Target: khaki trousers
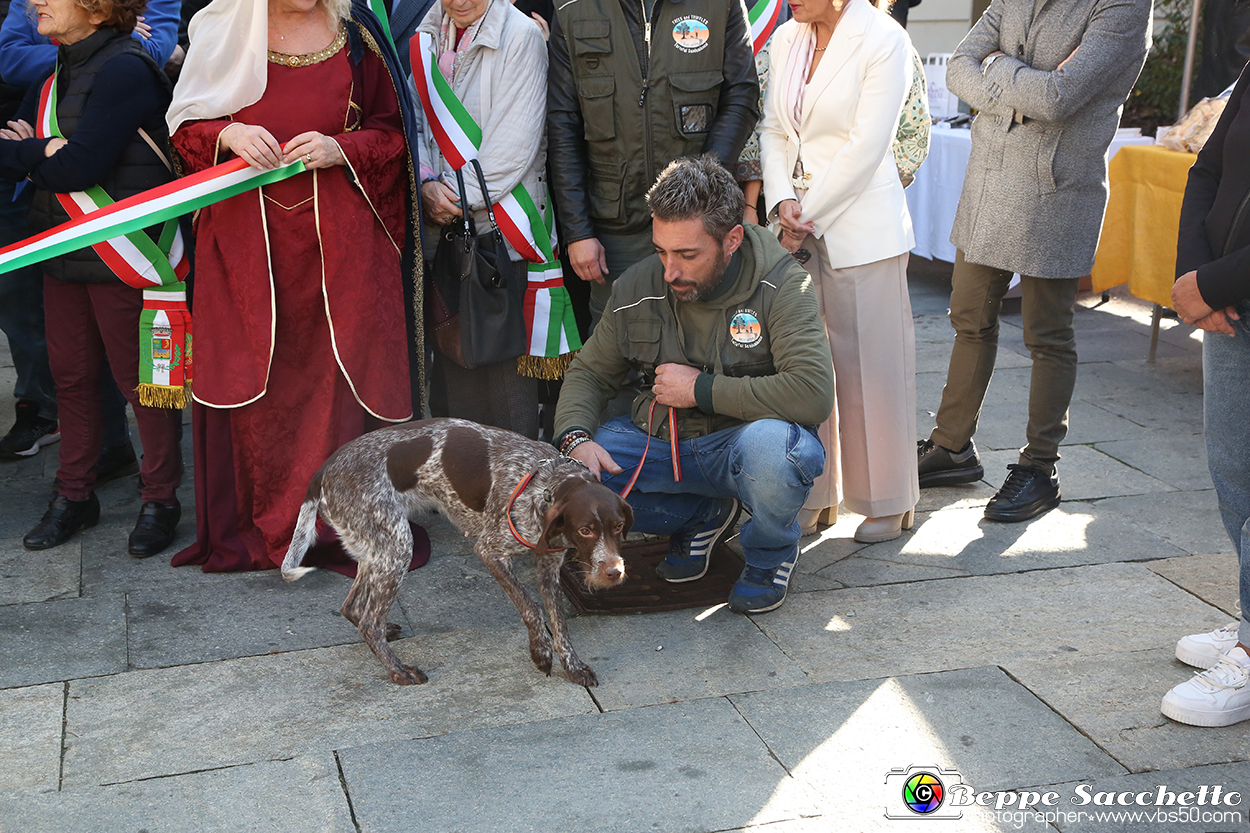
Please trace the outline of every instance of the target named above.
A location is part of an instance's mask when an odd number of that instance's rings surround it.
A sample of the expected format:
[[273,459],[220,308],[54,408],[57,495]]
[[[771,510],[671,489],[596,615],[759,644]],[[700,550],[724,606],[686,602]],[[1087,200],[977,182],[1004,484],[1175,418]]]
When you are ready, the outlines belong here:
[[906,277],[907,254],[841,270],[832,268],[823,241],[809,235],[802,246],[813,254],[807,265],[816,287],[831,346],[836,398],[834,413],[817,431],[828,455],[824,472],[815,482],[804,508],[817,509],[838,505],[841,496],[848,510],[873,518],[904,513],[917,503],[919,495],[916,455],[915,337]]
[[[1079,279],[1047,279],[1022,276],[1022,312],[1025,344],[1032,356],[1026,448],[1022,448],[1018,463],[1052,472],[1059,457],[1058,449],[1068,430],[1068,411],[1076,380],[1077,364],[1073,318]],[[994,368],[998,343],[999,313],[1013,273],[1008,271],[965,261],[963,251],[958,251],[953,273],[950,319],[956,335],[932,440],[939,445],[958,452],[975,434],[982,405]]]

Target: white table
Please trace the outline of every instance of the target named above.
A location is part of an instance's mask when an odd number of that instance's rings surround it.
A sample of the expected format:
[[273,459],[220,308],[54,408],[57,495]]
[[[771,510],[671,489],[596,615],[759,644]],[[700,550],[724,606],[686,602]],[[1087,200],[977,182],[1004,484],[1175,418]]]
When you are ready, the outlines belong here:
[[[949,240],[971,150],[971,133],[970,129],[935,127],[931,132],[929,155],[918,171],[914,183],[906,189],[907,201],[913,224],[916,241],[912,252],[924,258],[954,262],[956,249]],[[1153,144],[1153,138],[1129,135],[1125,132],[1117,135],[1109,147],[1109,158],[1126,145]]]

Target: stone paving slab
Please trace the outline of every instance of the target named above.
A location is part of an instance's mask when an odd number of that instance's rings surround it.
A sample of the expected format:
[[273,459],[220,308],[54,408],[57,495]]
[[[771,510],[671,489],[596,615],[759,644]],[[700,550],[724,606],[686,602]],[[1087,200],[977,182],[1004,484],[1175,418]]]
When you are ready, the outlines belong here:
[[462,729],[537,720],[596,710],[585,688],[572,684],[559,671],[546,678],[532,666],[524,633],[462,632],[393,643],[404,662],[416,662],[431,678],[422,686],[393,685],[364,643],[127,674],[71,683],[64,774],[65,788],[91,786],[294,756],[377,741],[413,738]]
[[799,667],[761,632],[750,618],[731,612],[725,604],[709,608],[636,615],[578,617],[570,626],[573,643],[580,657],[595,669],[600,685],[592,691],[600,707],[609,711],[751,691],[806,684],[808,680]]
[[[1110,811],[1106,816],[1064,817],[1055,821],[1061,833],[1139,833],[1147,829],[1181,831],[1219,831],[1223,833],[1250,833],[1250,796],[1245,788],[1250,782],[1250,763],[1234,764],[1135,774],[1096,780],[1087,785],[1090,804],[1073,806],[1067,801],[1078,796],[1075,783],[1052,788],[1063,796],[1059,809],[1069,812],[1084,810],[1087,814]],[[1222,802],[1217,809],[1209,804],[1203,807],[1189,806],[1114,807],[1093,806],[1092,798],[1101,792],[1117,794],[1130,791],[1134,802],[1140,793],[1147,792],[1158,802],[1160,785],[1178,798],[1185,792],[1194,792],[1191,802],[1196,802],[1202,786],[1212,787],[1221,786],[1222,799],[1232,792],[1240,792],[1240,801],[1230,806]],[[1149,817],[1148,813],[1163,813],[1162,817]],[[1122,812],[1118,819],[1110,813]],[[1207,796],[1213,795],[1213,789],[1208,789]],[[1128,816],[1133,812],[1139,813],[1136,817]]]
[[1093,504],[1071,501],[1026,523],[1004,524],[984,519],[983,506],[952,509],[918,515],[915,528],[893,541],[870,545],[855,552],[853,556],[824,567],[819,574],[852,586],[905,582],[957,575],[987,575],[1103,563],[1168,558],[1184,554],[1177,547],[1120,519],[1115,513],[1105,510],[1102,503]]
[[[855,818],[855,830],[898,830],[914,819],[887,821],[885,812],[910,816],[901,799],[901,779],[886,780],[891,770],[903,771],[912,766],[952,768],[975,790],[1008,789],[1053,778],[1064,780],[1124,773],[1124,769],[997,667],[982,667],[948,672],[829,684],[735,696],[730,698],[784,766],[847,818]],[[987,812],[968,810],[958,829],[1009,829],[995,824]]]
[[1092,656],[1171,645],[1171,638],[1157,633],[1158,621],[1186,622],[1198,627],[1211,618],[1211,608],[1139,564],[1109,564],[999,576],[973,577],[802,594],[790,598],[782,609],[754,620],[776,644],[816,682],[865,679],[1019,661],[1035,661],[1077,652]]
[[1170,721],[1160,713],[1161,698],[1174,686],[1190,678],[1195,671],[1174,659],[1174,640],[1184,634],[1209,630],[1228,623],[1224,614],[1209,610],[1205,613],[1178,620],[1175,629],[1157,634],[1168,646],[1139,652],[1126,644],[1124,650],[1095,657],[1073,655],[1038,661],[1008,661],[1004,667],[1015,677],[1132,772],[1169,769],[1250,760],[1250,724],[1219,728],[1192,727]]
[[150,833],[184,833],[189,830],[222,833],[355,833],[348,802],[341,787],[333,754],[323,753],[293,759],[102,787],[73,790],[34,797],[0,798],[0,831],[56,831],[60,833],[93,833],[97,831],[146,831]]
[[172,555],[191,543],[194,533],[194,508],[184,505],[175,543],[163,553],[146,559],[134,559],[127,554],[127,540],[135,522],[127,508],[124,518],[119,511],[108,526],[98,527],[82,540],[82,579],[84,596],[130,591],[150,587],[199,587],[201,592],[209,594],[229,594],[231,583],[244,579],[248,573],[206,574],[196,565],[175,569],[170,566]]
[[[471,552],[467,555],[451,555],[432,558],[426,565],[407,574],[400,589],[399,600],[415,635],[447,633],[463,629],[524,631],[524,626],[519,613],[502,588],[476,555]],[[533,580],[532,558],[523,555],[514,561],[514,570],[530,590],[531,596],[541,605],[541,600]]]
[[343,749],[338,753],[360,828],[375,833],[430,833],[588,831],[607,833],[722,831],[751,824],[794,819],[816,812],[809,794],[777,763],[749,725],[726,700],[720,698],[618,712],[571,717],[500,728],[458,732],[435,738]]
[[1205,440],[1201,434],[1185,434],[1151,431],[1149,435],[1133,441],[1102,442],[1095,445],[1096,450],[1178,489],[1187,490],[1203,490],[1213,488],[1207,461]]
[[1193,555],[1153,562],[1147,565],[1153,571],[1235,618],[1239,600],[1237,556],[1233,553],[1219,553],[1217,554]]
[[1178,491],[1110,499],[1099,502],[1099,508],[1119,517],[1125,522],[1156,535],[1188,553],[1215,553],[1230,550],[1231,544],[1220,517],[1214,488],[1204,491]]
[[0,606],[42,602],[76,597],[80,595],[81,543],[74,542],[36,554],[23,548],[20,538],[0,539]]
[[1150,429],[1191,435],[1202,431],[1201,363],[1196,356],[1185,364],[1185,373],[1175,365],[1164,367],[1118,362],[1095,362],[1081,365],[1078,374],[1076,397]]
[[0,607],[0,688],[5,688],[118,673],[126,669],[126,627],[123,596],[118,594],[107,597],[73,599],[35,604]]
[[[1086,500],[1176,491],[1173,486],[1128,466],[1090,446],[1066,445],[1060,448],[1061,458],[1057,465],[1060,478],[1060,489],[1063,500]],[[1005,451],[985,451],[981,455],[987,479],[1000,485],[1008,475],[1007,465],[1019,462],[1018,448]]]
[[994,496],[1001,485],[1001,481],[992,484],[983,479],[972,483],[941,487],[930,487],[922,489],[916,508],[917,513],[925,513],[948,509],[983,507]]
[[[128,593],[129,623],[129,661],[133,668],[155,668],[361,642],[359,631],[338,613],[352,580],[328,570],[318,570],[293,583],[284,582],[275,570],[248,574],[242,580],[229,583],[229,592],[211,592],[200,582],[184,587],[145,588]],[[405,628],[405,636],[414,635],[401,610],[393,607],[389,620]]]
[[[59,780],[64,699],[64,683],[0,691],[0,771],[0,796],[55,791]],[[11,817],[0,808],[0,830],[4,829],[4,819]]]

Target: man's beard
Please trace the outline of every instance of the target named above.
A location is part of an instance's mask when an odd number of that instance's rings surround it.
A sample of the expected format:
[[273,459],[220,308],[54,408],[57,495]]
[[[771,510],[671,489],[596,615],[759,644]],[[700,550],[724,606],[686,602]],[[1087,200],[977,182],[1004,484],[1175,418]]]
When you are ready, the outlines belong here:
[[713,273],[706,282],[675,282],[669,286],[680,303],[694,303],[704,299],[720,285],[732,257],[722,244],[713,269]]

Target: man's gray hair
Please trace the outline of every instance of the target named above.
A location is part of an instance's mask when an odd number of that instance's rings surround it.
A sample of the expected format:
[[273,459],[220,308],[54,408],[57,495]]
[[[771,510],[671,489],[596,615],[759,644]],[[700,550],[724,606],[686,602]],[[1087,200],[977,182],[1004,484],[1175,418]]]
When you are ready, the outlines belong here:
[[723,242],[730,230],[742,223],[745,206],[745,197],[732,175],[722,166],[712,153],[696,157],[686,157],[675,160],[668,165],[646,195],[646,201],[654,218],[666,222],[700,219],[709,235],[719,242]]

